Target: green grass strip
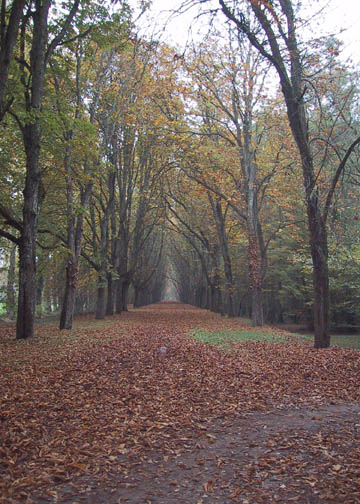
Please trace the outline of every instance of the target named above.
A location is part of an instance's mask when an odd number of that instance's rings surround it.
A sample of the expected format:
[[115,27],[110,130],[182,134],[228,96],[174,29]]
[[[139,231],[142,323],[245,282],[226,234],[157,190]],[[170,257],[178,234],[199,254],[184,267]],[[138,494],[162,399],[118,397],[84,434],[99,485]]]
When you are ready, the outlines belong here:
[[[331,346],[336,345],[347,348],[360,349],[360,334],[355,334],[351,335],[347,334],[331,334],[330,336]],[[313,334],[298,334],[299,337],[308,341],[313,341],[314,339]]]
[[192,336],[206,344],[223,346],[225,347],[232,343],[243,343],[247,341],[263,341],[273,343],[284,343],[288,341],[286,337],[282,335],[265,331],[252,331],[248,330],[238,331],[225,331],[211,332],[203,330],[197,330],[193,332]]

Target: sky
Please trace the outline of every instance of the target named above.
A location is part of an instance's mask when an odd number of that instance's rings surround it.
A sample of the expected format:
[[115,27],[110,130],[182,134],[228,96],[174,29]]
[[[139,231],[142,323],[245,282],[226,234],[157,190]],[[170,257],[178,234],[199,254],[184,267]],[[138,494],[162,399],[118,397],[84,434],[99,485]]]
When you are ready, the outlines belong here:
[[358,62],[360,61],[360,4],[359,0],[333,0],[326,19],[325,20],[324,27],[328,30],[337,33],[342,29],[343,31],[337,36],[344,41],[344,52],[346,56],[351,57]]
[[[316,16],[314,20],[314,24],[317,36],[333,33],[340,39],[344,41],[343,54],[344,58],[352,58],[354,62],[360,62],[360,0],[320,0],[316,1],[312,0],[312,4],[317,12],[320,6],[329,4],[320,15]],[[179,16],[175,16],[168,22],[166,31],[161,38],[170,43],[182,46],[186,42],[189,25],[194,24],[193,32],[196,32],[201,26],[205,27],[209,19],[205,16],[195,24],[191,22],[196,14],[197,10],[193,10]],[[152,0],[152,5],[150,13],[158,27],[156,30],[160,33],[165,22],[169,17],[169,11],[178,7],[182,2],[182,0]],[[136,0],[132,0],[131,3],[136,2]]]

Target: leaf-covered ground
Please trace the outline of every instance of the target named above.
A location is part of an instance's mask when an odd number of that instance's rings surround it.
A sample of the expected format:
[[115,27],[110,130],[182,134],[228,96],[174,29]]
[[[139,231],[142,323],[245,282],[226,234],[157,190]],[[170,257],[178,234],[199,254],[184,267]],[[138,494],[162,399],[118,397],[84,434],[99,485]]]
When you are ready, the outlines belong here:
[[253,341],[233,346],[232,351],[205,344],[188,336],[192,330],[254,330],[239,320],[224,319],[209,312],[178,304],[163,304],[129,312],[100,323],[88,317],[81,317],[71,333],[59,332],[55,325],[39,324],[34,341],[15,342],[13,327],[0,327],[1,372],[0,423],[0,503],[28,502],[181,503],[240,502],[244,503],[297,502],[360,503],[360,409],[359,405],[360,351],[336,347],[326,350],[317,350],[291,337],[284,343]]

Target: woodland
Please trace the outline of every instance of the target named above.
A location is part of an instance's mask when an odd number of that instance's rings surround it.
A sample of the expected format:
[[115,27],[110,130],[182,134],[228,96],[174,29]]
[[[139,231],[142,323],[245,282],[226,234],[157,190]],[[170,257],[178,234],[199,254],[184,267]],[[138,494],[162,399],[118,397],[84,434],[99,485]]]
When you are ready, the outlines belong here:
[[[356,326],[359,322],[359,236],[358,232],[359,170],[359,92],[358,69],[341,58],[341,41],[334,36],[315,37],[305,9],[296,2],[248,2],[231,4],[219,0],[216,10],[201,1],[202,17],[210,26],[202,40],[190,43],[184,53],[153,37],[138,34],[131,8],[125,2],[112,3],[77,1],[61,3],[16,1],[2,4],[0,113],[2,134],[0,140],[1,176],[0,229],[2,258],[2,309],[9,318],[17,318],[17,339],[32,337],[35,317],[60,311],[60,329],[71,330],[74,313],[95,312],[97,320],[126,310],[128,303],[138,306],[160,300],[171,290],[173,298],[226,315],[251,317],[254,326],[270,323],[303,323],[315,332],[315,347],[330,346],[329,326]],[[195,3],[188,1],[179,10]]]
[[[342,38],[320,32],[321,4],[316,15],[300,0],[183,0],[172,15],[179,17],[195,6],[201,34],[181,47],[167,43],[164,30],[143,30],[152,3],[141,2],[137,8],[124,1],[1,0],[0,17],[0,503],[143,503],[150,504],[238,502],[243,504],[300,503],[354,504],[360,502],[359,396],[360,256],[359,209],[360,193],[360,84],[358,67],[343,56]],[[334,329],[355,333],[355,348],[342,348],[344,340],[331,336]],[[306,328],[311,338],[285,331],[289,326]]]

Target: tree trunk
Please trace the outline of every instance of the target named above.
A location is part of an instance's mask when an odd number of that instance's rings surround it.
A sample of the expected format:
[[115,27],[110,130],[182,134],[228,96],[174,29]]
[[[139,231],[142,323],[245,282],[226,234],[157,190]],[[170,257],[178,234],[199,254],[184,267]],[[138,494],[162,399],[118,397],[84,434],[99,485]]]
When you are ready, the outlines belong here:
[[9,265],[7,281],[7,292],[6,305],[7,317],[12,320],[15,316],[15,284],[15,279],[16,257],[16,252],[17,248],[16,245],[12,245],[9,262]]
[[[60,329],[71,330],[75,308],[76,290],[76,281],[78,270],[79,258],[82,250],[83,230],[83,216],[89,202],[92,185],[92,181],[86,184],[85,189],[81,189],[80,204],[81,210],[75,218],[74,203],[74,184],[72,172],[72,166],[71,147],[67,145],[65,153],[64,164],[66,175],[67,199],[67,245],[69,252],[66,269],[66,281],[64,298],[60,322]],[[72,139],[72,132],[67,132],[68,139]],[[85,175],[89,171],[86,168]]]
[[[72,328],[73,318],[75,306],[76,277],[77,273],[77,260],[75,248],[75,226],[74,203],[74,184],[71,167],[71,146],[66,144],[64,161],[67,201],[67,246],[68,252],[66,268],[65,285],[65,289],[59,326],[60,330],[71,330]],[[72,138],[72,132],[65,132],[65,140],[68,141]]]
[[251,166],[248,168],[247,193],[247,216],[248,238],[248,268],[249,282],[251,294],[251,317],[253,326],[262,326],[264,323],[263,307],[262,284],[263,283],[262,258],[260,244],[260,229],[258,221],[258,214],[257,197],[255,183],[256,177],[256,172],[255,167]]
[[77,266],[69,259],[66,269],[66,280],[65,291],[61,314],[60,319],[60,329],[71,330],[72,328],[73,319],[75,303],[76,285]]
[[25,339],[33,336],[34,330],[36,287],[35,277],[36,267],[36,245],[38,214],[40,205],[39,197],[40,177],[39,166],[40,144],[41,132],[39,123],[30,123],[23,127],[23,137],[26,156],[26,176],[24,192],[23,221],[21,236],[19,243],[19,284],[18,307],[16,339]]
[[42,274],[36,279],[36,317],[41,319],[42,315],[43,293],[44,287],[44,278]]
[[328,270],[328,251],[326,223],[321,214],[319,199],[310,146],[307,137],[304,124],[306,122],[304,106],[298,104],[295,110],[299,118],[298,122],[290,120],[291,107],[287,104],[288,108],[289,121],[302,159],[303,180],[306,197],[306,202],[309,231],[309,239],[312,259],[313,269],[312,275],[313,279],[314,301],[314,344],[315,348],[326,348],[330,346],[329,323],[329,306],[330,302]]
[[249,264],[248,269],[250,290],[251,292],[251,310],[252,326],[260,326],[264,325],[262,290],[262,282],[261,259],[257,235],[255,232],[249,229],[249,242],[248,246]]
[[25,88],[24,95],[28,116],[24,124],[21,128],[26,159],[26,172],[24,192],[23,215],[23,222],[19,246],[19,293],[16,338],[21,339],[32,337],[34,333],[34,325],[36,286],[35,279],[36,244],[38,216],[43,196],[39,166],[41,143],[41,130],[39,114],[41,110],[44,90],[45,72],[47,60],[47,44],[48,36],[47,23],[50,1],[36,3],[36,9],[33,15],[32,43],[30,53],[31,89]]
[[225,291],[226,297],[224,302],[226,313],[229,317],[234,317],[233,285],[233,281],[231,263],[226,233],[224,216],[221,209],[220,201],[216,201],[216,212],[218,217],[216,227],[217,225],[221,252],[223,257],[225,278]]
[[316,206],[308,205],[308,215],[310,234],[310,244],[313,266],[314,309],[314,344],[315,348],[326,348],[330,346],[329,321],[329,305],[330,299],[329,290],[328,267],[328,257],[327,236],[326,227]]
[[231,262],[228,246],[225,223],[225,216],[222,209],[220,198],[217,198],[216,205],[212,196],[208,193],[208,197],[212,207],[213,213],[215,219],[217,232],[220,245],[220,248],[223,259],[223,263],[225,278],[225,298],[223,306],[225,309],[226,315],[230,317],[234,317],[233,288],[233,280]]
[[53,308],[52,305],[52,289],[50,284],[51,282],[49,278],[46,280],[45,287],[45,296],[44,294],[45,300],[45,309],[47,313],[51,313]]
[[122,299],[123,292],[122,285],[123,281],[120,277],[116,282],[116,295],[115,308],[116,314],[121,314],[123,310],[123,297]]
[[79,315],[83,313],[84,313],[84,307],[86,299],[86,298],[82,293],[81,295],[77,294],[75,298],[75,304],[74,315]]
[[[9,70],[12,59],[13,51],[17,39],[20,21],[25,4],[25,0],[14,0],[11,5],[11,7],[6,6],[6,2],[2,2],[1,10],[2,24],[1,28],[0,59],[0,121],[2,120],[12,101],[11,98],[6,104],[4,101]],[[7,24],[5,21],[6,18]]]
[[222,295],[221,290],[218,283],[216,283],[215,292],[216,299],[215,304],[216,312],[222,314],[223,316],[223,306]]
[[97,290],[97,299],[96,310],[96,314],[95,318],[98,320],[101,320],[105,318],[105,310],[106,306],[105,301],[105,286],[103,285],[103,281],[100,277],[100,282],[101,282]]
[[252,303],[251,307],[252,319],[252,326],[260,326],[264,325],[263,308],[263,303],[262,288],[257,286],[252,289],[251,293]]
[[110,316],[114,314],[115,294],[114,289],[115,291],[115,283],[112,278],[112,274],[108,274],[107,277],[107,296],[106,315]]
[[122,311],[128,312],[128,305],[127,307],[128,301],[128,293],[130,285],[130,283],[128,280],[124,280],[122,284]]
[[215,312],[217,311],[216,294],[216,288],[214,284],[212,282],[208,288],[209,295],[209,299],[208,303],[210,311]]
[[134,300],[133,304],[134,308],[138,308],[140,305],[140,289],[138,287],[134,286]]
[[25,339],[33,336],[34,332],[35,300],[35,255],[34,250],[35,244],[33,239],[31,238],[31,233],[35,233],[34,227],[29,227],[26,234],[30,236],[29,242],[26,236],[21,237],[19,245],[19,282],[18,307],[16,337],[18,339]]

